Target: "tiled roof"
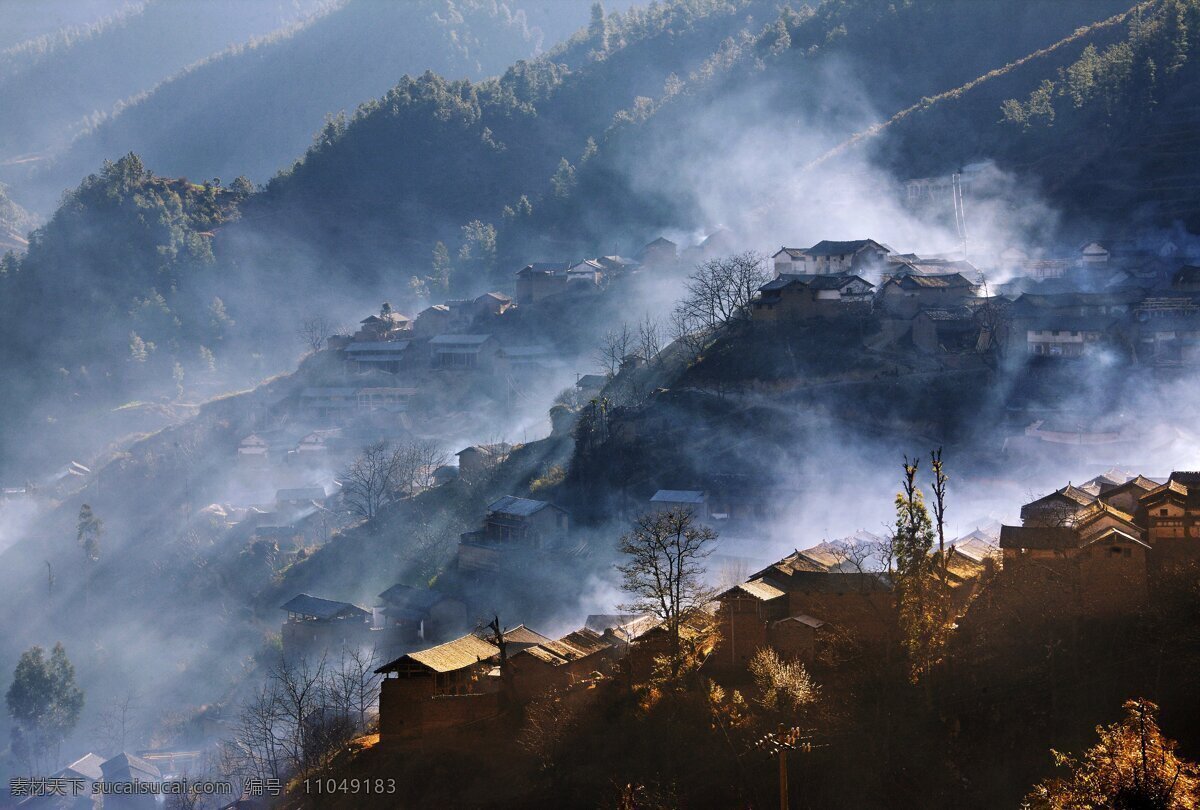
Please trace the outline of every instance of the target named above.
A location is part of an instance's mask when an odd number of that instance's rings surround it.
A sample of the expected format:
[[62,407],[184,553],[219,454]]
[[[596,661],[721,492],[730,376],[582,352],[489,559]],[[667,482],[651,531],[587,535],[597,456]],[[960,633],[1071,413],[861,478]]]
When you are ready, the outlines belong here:
[[1006,525],[1001,528],[1000,547],[1006,549],[1030,549],[1053,550],[1070,548],[1078,546],[1078,533],[1070,527],[1019,527]]
[[649,499],[653,503],[675,503],[702,504],[704,501],[705,493],[700,491],[659,490]]
[[754,579],[732,587],[721,594],[722,597],[735,591],[741,591],[759,600],[766,601],[786,595],[784,591],[773,585],[760,579]]
[[906,275],[893,279],[889,283],[905,289],[946,289],[975,287],[974,283],[959,273],[952,273],[948,274],[924,275]]
[[811,616],[803,614],[786,617],[773,622],[773,626],[785,622],[796,622],[814,629],[818,629],[826,624],[826,622]]
[[868,247],[874,247],[890,253],[892,249],[888,246],[870,239],[839,241],[823,240],[804,251],[807,255],[817,256],[852,255]]
[[547,502],[522,498],[514,496],[504,496],[487,505],[488,512],[521,517],[528,517],[548,507],[558,508]]
[[127,752],[123,752],[100,764],[104,780],[112,782],[131,782],[136,780],[143,782],[157,782],[161,780],[162,776],[158,768],[151,763]]
[[414,663],[438,673],[456,671],[497,656],[499,652],[496,647],[472,634],[468,634],[452,641],[424,650],[407,654],[379,668],[376,673],[386,673],[395,671],[404,663]]
[[1119,542],[1136,544],[1144,548],[1149,549],[1149,545],[1137,537],[1114,527],[1112,527],[1087,540],[1083,545],[1090,545],[1103,542]]
[[480,345],[491,339],[491,335],[446,334],[434,337],[429,341],[431,345],[444,346],[470,345],[475,346]]
[[809,283],[810,288],[816,290],[839,290],[856,281],[863,283],[869,288],[875,286],[858,276],[851,274],[830,274],[828,275],[818,275],[813,277]]
[[319,619],[329,619],[341,616],[367,616],[369,612],[351,603],[329,600],[301,593],[279,607],[281,610],[313,617]]

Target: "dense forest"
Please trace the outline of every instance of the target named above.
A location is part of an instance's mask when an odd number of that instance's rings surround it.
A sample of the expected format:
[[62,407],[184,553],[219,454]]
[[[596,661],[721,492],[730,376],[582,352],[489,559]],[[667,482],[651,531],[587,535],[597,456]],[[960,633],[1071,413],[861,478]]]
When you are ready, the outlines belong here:
[[29,180],[42,199],[91,170],[102,160],[133,150],[157,173],[201,178],[245,176],[262,183],[303,153],[325,118],[356,107],[362,101],[382,95],[403,75],[432,71],[447,78],[477,80],[499,73],[518,59],[534,57],[547,36],[563,36],[586,21],[586,6],[566,3],[426,0],[394,4],[363,0],[349,0],[264,37],[246,40],[168,77],[80,134],[65,152]]

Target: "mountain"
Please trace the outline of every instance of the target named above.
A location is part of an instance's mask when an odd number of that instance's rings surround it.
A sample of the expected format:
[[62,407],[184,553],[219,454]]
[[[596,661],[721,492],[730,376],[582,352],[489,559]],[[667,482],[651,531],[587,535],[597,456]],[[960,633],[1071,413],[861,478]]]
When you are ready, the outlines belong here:
[[7,3],[0,7],[0,15],[4,23],[0,28],[0,49],[6,50],[18,48],[29,41],[53,35],[57,31],[93,24],[132,5],[128,0],[45,0],[36,4],[19,2]]
[[[904,147],[883,124],[899,111],[923,108],[928,98],[959,97],[959,88],[1016,63],[1056,76],[1056,63],[1033,56],[1080,30],[1111,30],[1110,16],[1127,10],[1129,3],[1047,3],[1042,0],[986,3],[890,3],[858,0],[823,3],[813,11],[785,12],[773,23],[726,42],[701,71],[685,77],[672,91],[646,101],[596,137],[599,147],[594,159],[573,174],[573,190],[564,196],[546,188],[533,216],[498,236],[501,242],[520,246],[547,234],[567,234],[587,246],[633,222],[630,245],[640,244],[665,229],[686,234],[719,226],[741,229],[761,245],[780,239],[815,239],[833,233],[896,238],[899,227],[912,237],[930,225],[908,221],[893,193],[903,178],[953,172],[967,162],[1005,156],[999,149],[978,148],[981,136],[1003,117],[1000,100],[968,109],[949,106]],[[998,25],[1012,34],[999,40],[989,35]],[[867,142],[871,149],[849,148]]]
[[[840,206],[843,219],[834,221],[802,175],[802,165],[875,120],[1012,62],[1122,8],[1118,2],[889,3],[882,0],[840,0],[809,10],[780,12],[772,0],[678,0],[660,5],[593,17],[586,28],[536,59],[518,62],[493,80],[451,80],[430,72],[408,77],[348,117],[331,119],[296,164],[257,192],[246,182],[201,185],[165,179],[139,158],[87,180],[35,237],[25,260],[10,259],[1,286],[6,362],[26,384],[6,394],[15,402],[37,389],[93,406],[173,394],[178,375],[242,385],[294,360],[293,323],[319,299],[334,311],[365,296],[413,307],[422,284],[444,297],[509,287],[512,269],[529,260],[577,257],[585,251],[626,252],[667,228],[687,233],[772,209],[771,227],[758,227],[752,243],[794,238],[798,226],[817,238],[882,221],[873,191]],[[246,52],[250,61],[333,40],[317,34],[357,20],[362,8],[350,3],[273,42]],[[42,338],[38,311],[57,300],[87,302],[51,340]],[[437,242],[445,242],[448,280],[434,272],[432,254]],[[126,215],[144,205],[154,212],[154,228]],[[133,327],[112,328],[119,315],[135,318]],[[999,24],[1012,33],[1003,39],[985,35]],[[854,171],[881,171],[860,160]]]
[[521,195],[541,193],[563,160],[576,161],[589,150],[588,136],[599,135],[621,109],[634,105],[639,97],[658,95],[670,78],[699,68],[724,39],[774,12],[775,4],[761,0],[680,0],[592,20],[586,30],[537,60],[517,62],[498,78],[476,83],[456,81],[430,73],[405,78],[382,97],[363,105],[345,121],[333,120],[291,170],[274,179],[246,212],[255,229],[347,269],[348,276],[368,280],[397,265],[409,267],[406,277],[426,268],[436,240],[458,244],[460,227],[475,219],[498,223],[504,205],[520,206]]
[[263,183],[305,151],[327,117],[353,111],[363,101],[381,96],[405,74],[418,75],[428,70],[450,78],[480,79],[501,72],[516,60],[535,57],[547,35],[564,36],[587,21],[587,3],[577,1],[557,3],[485,0],[417,0],[401,3],[349,0],[264,37],[248,39],[178,72],[135,97],[80,134],[65,151],[28,181],[38,187],[41,201],[86,174],[102,161],[134,150],[157,174],[203,178],[244,176]]
[[1192,0],[1158,0],[1133,6],[1124,13],[1088,27],[1025,60],[922,104],[863,145],[891,165],[910,165],[918,172],[946,171],[955,161],[966,162],[985,156],[1039,186],[1059,211],[1095,229],[1139,223],[1168,227],[1176,221],[1193,230],[1200,226],[1200,150],[1194,130],[1200,94],[1200,5]]
[[[6,111],[0,126],[0,166],[12,183],[71,139],[111,113],[116,105],[148,90],[180,69],[227,47],[270,32],[306,17],[321,5],[319,0],[308,0],[284,5],[266,0],[216,0],[204,3],[186,3],[152,0],[143,4],[123,6],[120,11],[90,25],[70,27],[14,46],[0,54],[0,107]],[[6,19],[9,10],[26,4],[12,3],[0,7],[0,24]],[[52,202],[61,188],[78,182],[79,175],[50,192]]]
[[[848,136],[895,111],[1009,63],[1128,6],[1125,1],[1051,3],[1029,0],[982,4],[952,3],[825,2],[813,10],[778,10],[774,4],[744,1],[670,3],[653,12],[612,15],[583,33],[593,44],[578,39],[534,62],[517,65],[495,82],[457,84],[432,75],[407,80],[345,122],[332,124],[299,163],[250,204],[257,228],[304,222],[303,251],[320,253],[355,277],[373,277],[384,265],[425,270],[435,241],[461,245],[460,228],[475,219],[498,228],[495,269],[504,270],[534,253],[547,257],[601,247],[635,249],[658,229],[715,226],[728,214],[701,197],[739,199],[727,184],[761,197],[773,179],[793,178],[801,166]],[[1002,24],[1012,35],[997,39],[987,33]],[[622,233],[623,245],[610,245],[613,233]],[[760,188],[744,188],[752,175]]]

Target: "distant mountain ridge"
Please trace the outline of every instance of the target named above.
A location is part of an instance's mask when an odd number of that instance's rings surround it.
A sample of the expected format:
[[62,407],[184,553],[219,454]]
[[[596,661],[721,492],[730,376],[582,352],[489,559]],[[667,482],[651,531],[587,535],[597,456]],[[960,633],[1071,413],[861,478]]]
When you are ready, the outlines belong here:
[[[4,180],[18,180],[31,159],[43,159],[120,102],[153,86],[167,75],[232,44],[260,36],[309,15],[323,0],[302,0],[288,5],[240,0],[210,0],[201,4],[151,0],[141,4],[131,4],[95,23],[61,31],[9,48],[0,59],[0,108],[6,112],[0,124],[0,166],[7,167]],[[0,24],[10,12],[0,7]],[[63,188],[79,181],[77,175]]]

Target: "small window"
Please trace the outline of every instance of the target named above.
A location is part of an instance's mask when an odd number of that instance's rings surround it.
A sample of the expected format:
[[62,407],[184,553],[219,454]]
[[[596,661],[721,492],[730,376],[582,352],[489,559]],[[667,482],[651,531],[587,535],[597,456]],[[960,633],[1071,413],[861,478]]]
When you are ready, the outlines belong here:
[[1165,508],[1159,510],[1159,515],[1162,516],[1166,516],[1169,514],[1169,510]]

